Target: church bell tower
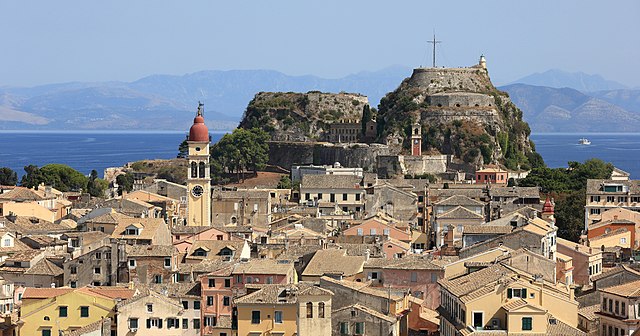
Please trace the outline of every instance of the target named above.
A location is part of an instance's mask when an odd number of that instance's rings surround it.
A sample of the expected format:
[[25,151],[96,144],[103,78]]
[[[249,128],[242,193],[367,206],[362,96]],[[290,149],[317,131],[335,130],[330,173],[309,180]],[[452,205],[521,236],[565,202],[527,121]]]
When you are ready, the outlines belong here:
[[421,142],[422,138],[421,133],[421,126],[419,122],[416,122],[413,126],[411,136],[412,156],[421,156]]
[[203,115],[204,105],[199,103],[196,117],[194,118],[194,122],[190,129],[188,140],[188,161],[189,163],[187,181],[187,197],[188,201],[187,216],[187,226],[211,226],[211,200],[210,169],[209,162],[210,154],[209,147],[210,141],[208,128],[205,124]]

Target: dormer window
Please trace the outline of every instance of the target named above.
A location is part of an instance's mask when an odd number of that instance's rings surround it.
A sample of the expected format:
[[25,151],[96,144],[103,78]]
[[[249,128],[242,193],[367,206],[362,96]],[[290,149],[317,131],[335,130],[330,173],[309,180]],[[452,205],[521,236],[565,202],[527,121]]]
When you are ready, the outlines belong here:
[[138,227],[134,225],[129,225],[125,230],[125,235],[139,236],[142,229],[141,227]]
[[194,256],[205,257],[207,256],[208,252],[208,251],[203,248],[199,248],[195,250],[193,254]]

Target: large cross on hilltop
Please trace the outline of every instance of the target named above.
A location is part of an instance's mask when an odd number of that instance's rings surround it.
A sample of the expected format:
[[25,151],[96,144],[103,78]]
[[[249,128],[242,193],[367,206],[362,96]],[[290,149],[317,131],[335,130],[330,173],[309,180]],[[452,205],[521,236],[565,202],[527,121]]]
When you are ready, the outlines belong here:
[[441,41],[437,41],[435,35],[434,33],[433,38],[433,40],[427,42],[433,44],[433,68],[437,67],[436,66],[436,44],[441,43]]

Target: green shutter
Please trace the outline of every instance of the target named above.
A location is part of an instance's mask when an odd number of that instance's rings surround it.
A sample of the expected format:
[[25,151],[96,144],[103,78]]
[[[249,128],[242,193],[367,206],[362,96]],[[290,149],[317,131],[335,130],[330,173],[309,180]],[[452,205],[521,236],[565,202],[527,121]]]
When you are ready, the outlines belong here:
[[158,328],[161,329],[162,329],[163,325],[162,321],[163,323],[163,320],[162,319],[158,319]]
[[510,288],[508,288],[507,291],[507,296],[508,298],[512,298],[513,296],[513,290]]
[[148,317],[148,319],[146,319],[146,325],[147,329],[150,329],[151,327],[151,321]]
[[527,297],[527,290],[526,288],[522,288],[522,298],[526,299]]

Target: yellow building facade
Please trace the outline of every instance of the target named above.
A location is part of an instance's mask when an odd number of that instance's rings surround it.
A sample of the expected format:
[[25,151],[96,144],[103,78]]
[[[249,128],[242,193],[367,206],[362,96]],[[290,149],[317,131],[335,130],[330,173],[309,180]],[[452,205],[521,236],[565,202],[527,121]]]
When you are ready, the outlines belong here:
[[60,331],[67,332],[76,330],[108,317],[114,319],[116,300],[129,298],[133,295],[133,291],[121,288],[106,289],[85,287],[80,289],[62,288],[27,288],[22,297],[21,316],[19,323],[19,335],[42,336],[58,335]]

